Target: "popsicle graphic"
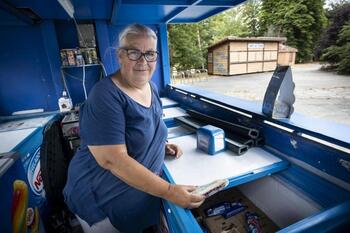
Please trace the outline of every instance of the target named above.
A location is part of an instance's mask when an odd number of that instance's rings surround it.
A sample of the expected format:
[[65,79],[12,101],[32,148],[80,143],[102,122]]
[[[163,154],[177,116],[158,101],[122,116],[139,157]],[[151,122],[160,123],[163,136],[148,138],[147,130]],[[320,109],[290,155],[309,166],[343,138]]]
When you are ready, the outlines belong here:
[[35,207],[34,213],[34,217],[33,221],[30,225],[29,227],[31,231],[31,233],[39,233],[39,214],[38,207]]
[[26,213],[28,202],[28,187],[24,181],[20,180],[15,180],[13,184],[13,189],[12,210],[11,216],[12,224],[12,233],[25,233],[27,232],[26,219]]

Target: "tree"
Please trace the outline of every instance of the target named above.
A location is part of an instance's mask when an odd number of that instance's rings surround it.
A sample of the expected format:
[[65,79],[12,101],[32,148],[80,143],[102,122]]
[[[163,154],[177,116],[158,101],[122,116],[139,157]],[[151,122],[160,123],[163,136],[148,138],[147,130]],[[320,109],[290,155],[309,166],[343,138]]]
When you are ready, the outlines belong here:
[[324,52],[321,58],[321,60],[325,61],[330,63],[337,72],[341,74],[350,74],[350,19],[342,28],[339,33],[337,43],[339,45],[333,45],[324,50]]
[[331,4],[331,8],[327,11],[327,16],[329,20],[329,25],[322,35],[321,36],[320,40],[317,47],[315,49],[315,55],[318,59],[322,54],[325,49],[331,46],[336,44],[339,38],[339,33],[344,24],[349,20],[350,20],[350,3],[341,1],[335,4]]
[[297,62],[304,62],[311,61],[313,57],[313,51],[315,46],[315,42],[318,41],[320,35],[326,23],[325,11],[323,10],[324,0],[298,0],[294,1],[284,0],[263,0],[261,7],[261,17],[260,15],[261,32],[269,36],[283,36],[287,37],[287,44],[298,49],[297,58]]
[[238,36],[247,35],[247,27],[242,21],[240,10],[234,8],[209,18],[195,24],[181,24],[169,25],[168,30],[170,57],[170,65],[179,69],[201,68],[206,67],[207,57],[207,47],[216,42],[228,36]]
[[199,68],[204,61],[202,53],[198,44],[197,26],[194,24],[185,24],[181,25],[169,25],[169,41],[170,59],[170,63],[172,67],[176,67],[182,69]]
[[242,18],[244,23],[246,24],[247,30],[247,36],[255,37],[260,35],[260,19],[259,21],[260,15],[261,1],[259,0],[248,0],[246,4],[241,7],[242,9],[243,14]]

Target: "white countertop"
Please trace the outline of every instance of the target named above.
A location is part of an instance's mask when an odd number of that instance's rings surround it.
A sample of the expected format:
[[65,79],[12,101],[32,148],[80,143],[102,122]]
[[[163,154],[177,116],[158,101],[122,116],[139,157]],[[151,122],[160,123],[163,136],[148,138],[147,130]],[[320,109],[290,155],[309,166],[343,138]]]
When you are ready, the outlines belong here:
[[175,101],[165,97],[163,97],[161,98],[162,106],[165,108],[169,106],[179,105],[177,104],[179,103]]
[[186,111],[179,107],[173,107],[169,108],[163,109],[163,120],[164,120],[177,117],[184,116],[188,116],[188,113],[187,115]]
[[247,152],[242,155],[238,156],[231,151],[227,150],[214,155],[209,155],[201,151],[196,149],[196,134],[169,139],[169,143],[173,143],[179,145],[183,151],[183,155],[178,159],[174,159],[168,155],[165,159],[165,165],[169,172],[172,178],[176,184],[199,185],[206,184],[218,179],[223,179],[235,177],[245,174],[257,169],[282,161],[282,160],[277,157],[258,147],[250,148]]

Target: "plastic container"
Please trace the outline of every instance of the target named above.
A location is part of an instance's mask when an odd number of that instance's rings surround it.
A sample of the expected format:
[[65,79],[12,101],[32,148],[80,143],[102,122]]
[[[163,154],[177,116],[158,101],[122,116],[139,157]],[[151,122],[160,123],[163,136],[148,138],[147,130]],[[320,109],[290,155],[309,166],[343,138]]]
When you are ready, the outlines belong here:
[[59,98],[58,103],[60,111],[61,112],[67,112],[71,110],[73,106],[72,101],[70,98],[68,98],[66,91],[63,91],[62,93],[62,97]]
[[214,155],[219,152],[225,150],[225,134],[223,130],[217,127],[211,125],[207,125],[202,127],[197,130],[197,148],[205,152],[210,155]]

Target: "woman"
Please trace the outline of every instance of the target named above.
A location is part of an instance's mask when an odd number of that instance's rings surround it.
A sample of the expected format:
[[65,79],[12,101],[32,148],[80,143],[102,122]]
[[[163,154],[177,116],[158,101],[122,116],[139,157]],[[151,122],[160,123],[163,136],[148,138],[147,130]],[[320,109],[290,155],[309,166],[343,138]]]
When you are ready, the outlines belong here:
[[153,30],[142,25],[136,24],[127,27],[120,33],[119,40],[118,59],[121,67],[118,71],[95,85],[80,112],[80,122],[81,144],[79,149],[69,165],[68,179],[64,192],[66,202],[69,207],[81,220],[84,230],[88,232],[140,232],[148,227],[159,223],[161,197],[185,208],[196,208],[203,202],[204,196],[190,194],[196,187],[170,184],[158,176],[161,172],[165,153],[178,157],[183,153],[178,146],[171,144],[166,144],[167,129],[162,120],[162,111],[160,99],[155,86],[150,80],[155,69],[157,57],[157,37]]

